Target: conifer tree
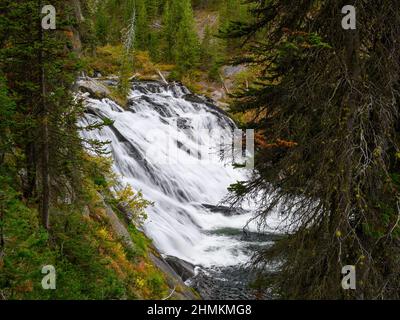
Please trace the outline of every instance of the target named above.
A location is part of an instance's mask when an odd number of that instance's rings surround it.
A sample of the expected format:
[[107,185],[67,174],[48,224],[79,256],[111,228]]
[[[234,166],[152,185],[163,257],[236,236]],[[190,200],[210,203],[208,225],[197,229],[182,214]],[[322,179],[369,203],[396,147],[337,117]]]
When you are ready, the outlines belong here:
[[147,16],[148,16],[150,20],[152,20],[158,17],[158,16],[161,12],[161,8],[164,6],[165,0],[145,0],[145,4],[147,11]]
[[95,25],[95,32],[97,40],[100,45],[104,45],[107,43],[108,35],[108,31],[107,33],[108,27],[107,28],[108,20],[106,16],[105,9],[101,8],[96,12]]
[[[14,146],[13,136],[12,138],[14,124],[15,104],[8,94],[8,90],[4,76],[0,74],[0,166],[3,170],[4,166],[4,161],[7,154],[11,151]],[[1,177],[8,172],[0,172]]]
[[211,66],[213,58],[212,38],[212,32],[210,27],[208,26],[207,25],[204,34],[204,36],[201,43],[201,58],[202,68],[207,69]]
[[[221,32],[223,33],[228,30],[236,23],[242,22],[246,17],[247,8],[244,4],[244,1],[240,0],[223,0],[221,4],[219,20],[219,27]],[[226,48],[226,52],[229,54],[239,46],[240,42],[235,38],[226,38],[225,41]]]
[[174,34],[176,33],[176,24],[179,22],[175,19],[177,18],[173,13],[173,0],[167,0],[164,9],[162,18],[163,26],[162,35],[163,41],[163,45],[164,59],[168,62],[173,62],[174,58],[174,53],[173,49],[175,44],[175,38]]
[[41,25],[42,18],[40,1],[31,0],[17,3],[10,1],[6,1],[7,8],[2,18],[11,23],[0,23],[6,35],[2,40],[2,45],[0,49],[1,67],[6,79],[6,83],[15,102],[15,118],[17,119],[15,128],[11,128],[15,147],[22,151],[23,157],[17,161],[19,167],[16,171],[21,173],[21,186],[27,199],[34,200],[36,195],[41,215],[42,226],[46,228],[50,228],[50,219],[51,205],[71,201],[79,195],[82,187],[80,179],[82,173],[83,157],[82,140],[78,135],[77,119],[82,110],[74,100],[72,93],[72,86],[78,71],[78,60],[73,51],[71,28],[74,24],[74,11],[70,2],[61,1],[52,1],[57,9],[57,30],[44,30]]
[[[391,1],[357,3],[357,30],[343,30],[341,23],[343,16],[340,9],[348,2],[338,0],[322,1],[257,1],[253,14],[258,18],[254,24],[244,24],[230,31],[232,37],[243,36],[250,40],[255,33],[263,34],[263,41],[253,41],[251,54],[239,59],[238,63],[246,61],[262,69],[262,75],[255,84],[238,95],[235,110],[248,112],[254,120],[249,125],[259,130],[257,136],[258,148],[253,179],[233,186],[234,202],[252,195],[259,201],[258,215],[265,226],[271,212],[278,212],[289,225],[285,230],[288,234],[269,248],[262,250],[255,261],[264,271],[259,283],[272,288],[283,298],[324,299],[353,298],[362,299],[399,298],[400,270],[398,263],[400,256],[399,202],[400,196],[399,169],[399,109],[400,32],[399,3]],[[355,265],[357,280],[356,290],[342,290],[342,268],[346,265]],[[274,261],[279,263],[279,272],[271,274],[267,266]]]
[[145,1],[146,0],[136,0],[135,6],[136,10],[136,23],[135,40],[136,38],[135,44],[135,48],[139,50],[144,50],[148,49],[149,43],[149,23]]
[[199,40],[195,29],[193,12],[190,0],[182,0],[182,15],[178,25],[178,31],[176,35],[176,45],[174,49],[175,53],[175,59],[177,66],[179,72],[182,73],[189,70],[193,68],[198,64],[199,60],[200,49]]

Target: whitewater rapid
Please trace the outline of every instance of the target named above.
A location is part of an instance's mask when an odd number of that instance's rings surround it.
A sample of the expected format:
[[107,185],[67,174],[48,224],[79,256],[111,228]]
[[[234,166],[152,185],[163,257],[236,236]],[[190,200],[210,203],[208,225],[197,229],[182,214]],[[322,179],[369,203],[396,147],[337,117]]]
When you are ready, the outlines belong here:
[[[86,138],[112,142],[107,147],[114,159],[113,168],[122,182],[130,185],[136,190],[141,190],[145,198],[151,201],[155,204],[147,208],[148,218],[144,225],[144,231],[153,241],[155,246],[164,254],[174,256],[205,267],[235,265],[248,262],[250,254],[245,248],[244,240],[217,230],[241,230],[252,216],[251,206],[245,213],[237,215],[228,215],[207,209],[204,204],[217,206],[226,195],[228,186],[239,181],[247,180],[247,169],[233,169],[232,160],[227,151],[221,161],[221,142],[232,141],[232,131],[237,129],[233,121],[209,101],[199,96],[192,95],[183,85],[175,83],[167,85],[153,81],[148,82],[134,82],[129,94],[128,109],[123,109],[108,97],[101,100],[85,97],[86,110],[84,124],[94,123],[106,118],[113,121],[113,125],[102,129],[83,133]],[[257,227],[254,223],[249,225],[248,229],[256,231]]]

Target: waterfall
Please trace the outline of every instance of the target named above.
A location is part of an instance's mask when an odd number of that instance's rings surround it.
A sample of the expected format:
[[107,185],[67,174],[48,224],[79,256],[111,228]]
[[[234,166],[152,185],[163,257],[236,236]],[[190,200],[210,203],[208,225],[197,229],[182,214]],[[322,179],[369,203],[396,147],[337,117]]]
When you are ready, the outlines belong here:
[[[156,247],[163,253],[174,256],[205,267],[216,266],[228,266],[247,262],[250,254],[245,248],[243,240],[237,236],[251,216],[251,210],[243,210],[238,213],[227,213],[221,208],[216,207],[226,194],[229,185],[238,181],[246,180],[246,169],[233,169],[232,161],[220,161],[220,140],[229,141],[236,126],[230,118],[205,98],[193,94],[180,83],[164,84],[153,81],[133,83],[129,95],[128,108],[124,109],[108,98],[100,100],[85,97],[86,115],[82,121],[86,124],[95,122],[104,117],[112,120],[114,124],[100,130],[83,133],[86,138],[110,141],[109,149],[114,160],[113,168],[123,182],[129,184],[136,190],[141,190],[145,198],[155,203],[147,209],[148,218],[144,226],[145,233],[152,239]],[[255,224],[248,227],[256,230]]]

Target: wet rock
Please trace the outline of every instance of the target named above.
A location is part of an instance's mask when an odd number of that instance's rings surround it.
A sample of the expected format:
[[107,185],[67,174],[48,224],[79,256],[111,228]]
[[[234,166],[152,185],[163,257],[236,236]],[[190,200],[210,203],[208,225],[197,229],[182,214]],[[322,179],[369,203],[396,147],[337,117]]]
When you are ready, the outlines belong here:
[[173,256],[167,256],[165,259],[167,262],[175,271],[181,277],[183,281],[185,281],[191,278],[195,275],[194,269],[196,269],[194,265],[186,261]]
[[132,81],[133,85],[133,89],[138,91],[144,94],[151,93],[161,93],[161,91],[166,89],[167,85],[162,82],[155,80],[144,80],[138,81],[134,80]]
[[102,83],[108,86],[113,87],[117,87],[119,83],[119,79],[118,78],[110,77],[104,80],[102,80]]
[[220,213],[227,216],[242,215],[247,213],[247,211],[243,209],[239,208],[235,208],[224,206],[218,206],[206,204],[202,204],[202,206],[206,208],[210,211],[214,213]]
[[163,117],[168,118],[174,116],[176,116],[176,114],[172,114],[172,112],[165,106],[152,100],[150,97],[142,95],[141,99],[147,102],[151,105],[153,109]]
[[191,120],[190,119],[181,117],[177,119],[177,124],[178,128],[185,130],[190,129],[192,128],[191,124]]
[[77,85],[80,91],[84,93],[88,92],[90,96],[91,97],[95,99],[102,99],[109,96],[111,93],[109,89],[103,84],[100,82],[90,78],[84,78],[86,79],[82,79],[78,80]]
[[183,98],[188,101],[193,103],[202,104],[206,106],[212,114],[214,114],[218,119],[219,126],[224,127],[230,127],[233,131],[236,127],[237,126],[235,124],[226,111],[225,111],[218,106],[216,104],[213,100],[203,96],[200,96],[192,94],[188,94],[183,97]]
[[194,94],[187,94],[182,97],[182,98],[189,102],[194,103],[196,103],[203,104],[207,102],[205,98]]
[[188,154],[192,153],[191,152],[190,149],[185,146],[182,142],[178,141],[176,141],[177,145],[178,148],[184,151]]
[[282,234],[270,233],[262,233],[247,231],[248,230],[244,231],[243,231],[242,235],[241,240],[249,242],[274,242],[282,238]]
[[101,72],[98,70],[94,70],[93,73],[93,78],[101,78],[102,76]]
[[99,118],[102,120],[105,120],[103,119],[107,118],[105,114],[98,108],[94,107],[90,105],[86,105],[85,111],[83,111],[87,114],[90,114]]
[[[157,268],[161,270],[165,274],[167,283],[171,290],[174,290],[174,295],[173,293],[172,298],[179,299],[198,300],[200,297],[193,292],[191,288],[186,285],[180,276],[171,266],[166,260],[157,254],[150,253],[149,256],[150,258]],[[179,292],[176,290],[179,289]]]
[[[204,268],[198,268],[198,271],[195,277],[189,280],[189,285],[196,289],[204,300],[251,300],[260,298],[260,293],[251,288],[251,284],[256,278],[256,272],[250,268],[244,265],[237,265],[235,266]],[[271,297],[266,292],[261,295],[262,298],[267,299]]]

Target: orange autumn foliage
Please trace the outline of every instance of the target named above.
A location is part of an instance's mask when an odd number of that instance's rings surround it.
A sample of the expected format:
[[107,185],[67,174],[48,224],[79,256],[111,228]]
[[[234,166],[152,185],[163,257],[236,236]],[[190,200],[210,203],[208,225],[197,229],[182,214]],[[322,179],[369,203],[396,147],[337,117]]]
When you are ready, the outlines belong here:
[[265,137],[262,131],[259,131],[255,133],[255,145],[260,148],[264,149],[279,148],[285,148],[287,149],[295,147],[298,145],[296,142],[288,141],[281,139],[277,139],[275,143],[268,143],[265,138]]
[[73,31],[69,30],[65,30],[63,31],[66,37],[71,40],[74,38],[74,34]]
[[21,293],[26,292],[32,292],[33,290],[33,284],[31,280],[28,280],[19,285],[15,288],[16,291]]

